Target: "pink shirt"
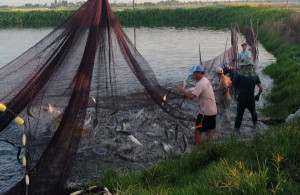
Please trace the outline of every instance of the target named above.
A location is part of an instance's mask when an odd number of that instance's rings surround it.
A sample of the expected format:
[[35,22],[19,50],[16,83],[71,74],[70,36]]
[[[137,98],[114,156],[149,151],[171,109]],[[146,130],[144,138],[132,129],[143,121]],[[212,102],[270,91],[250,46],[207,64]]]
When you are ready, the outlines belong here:
[[205,77],[204,77],[200,80],[199,80],[194,89],[192,92],[192,93],[198,97],[198,101],[200,109],[200,114],[208,116],[212,116],[217,114],[217,108],[216,104],[215,97],[212,86],[209,80]]

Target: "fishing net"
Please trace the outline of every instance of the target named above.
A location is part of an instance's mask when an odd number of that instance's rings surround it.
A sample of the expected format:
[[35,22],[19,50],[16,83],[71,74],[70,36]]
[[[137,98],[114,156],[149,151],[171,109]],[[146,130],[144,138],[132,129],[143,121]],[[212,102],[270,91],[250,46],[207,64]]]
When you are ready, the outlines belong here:
[[[155,112],[156,118],[162,120],[170,116],[176,120],[189,121],[195,121],[195,113],[187,112],[192,107],[181,108],[187,102],[176,89],[177,83],[172,83],[162,86],[158,83],[154,73],[149,65],[137,50],[129,39],[116,19],[107,0],[89,0],[76,11],[65,21],[39,42],[14,60],[0,69],[0,85],[4,86],[0,94],[0,100],[10,111],[0,112],[0,128],[1,136],[6,135],[15,142],[19,143],[20,135],[12,122],[18,114],[25,120],[24,130],[27,136],[27,142],[26,149],[22,152],[26,158],[27,163],[26,170],[30,179],[29,185],[25,186],[25,178],[20,178],[18,182],[5,193],[10,194],[54,194],[61,189],[69,176],[82,139],[91,131],[99,131],[114,136],[116,132],[104,131],[104,127],[114,123],[112,129],[117,130],[117,124],[122,124],[125,135],[125,124],[132,118],[136,119],[145,109]],[[203,63],[207,75],[215,79],[214,67],[221,66],[225,62],[234,63],[236,56],[236,47],[235,45],[214,59]],[[129,117],[130,113],[139,113],[134,117]],[[86,144],[93,144],[89,139]],[[138,141],[131,137],[137,144]],[[143,126],[140,122],[139,127]]]
[[255,65],[258,58],[258,50],[257,39],[257,35],[255,35],[252,28],[246,28],[245,31],[246,43],[251,47],[248,49],[251,53],[253,62]]

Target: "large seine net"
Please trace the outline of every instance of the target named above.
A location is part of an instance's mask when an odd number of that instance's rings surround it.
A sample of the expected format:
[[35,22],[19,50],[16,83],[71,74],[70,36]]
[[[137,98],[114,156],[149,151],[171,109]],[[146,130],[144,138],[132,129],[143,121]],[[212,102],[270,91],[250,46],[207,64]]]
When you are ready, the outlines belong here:
[[[178,129],[178,124],[190,128],[187,124],[193,124],[198,111],[196,102],[188,103],[176,89],[177,83],[172,83],[162,86],[157,82],[154,72],[129,39],[116,19],[107,0],[89,0],[65,21],[39,42],[7,65],[0,69],[0,84],[1,88],[0,101],[6,105],[11,112],[0,113],[0,128],[1,136],[5,135],[11,142],[20,143],[20,135],[12,122],[15,117],[14,113],[25,119],[25,132],[27,136],[27,145],[25,150],[27,161],[26,171],[30,179],[30,185],[26,188],[23,173],[16,183],[5,193],[10,194],[24,194],[27,189],[29,194],[54,194],[61,189],[69,176],[79,148],[96,146],[99,152],[109,146],[110,140],[95,139],[96,135],[106,135],[116,142],[118,134],[130,136],[125,126],[132,123],[131,129],[140,129],[149,126],[161,130],[166,137],[171,136],[166,129],[173,125]],[[211,78],[213,83],[216,87],[218,83],[214,73],[215,67],[220,66],[225,62],[236,63],[236,45],[234,45],[212,60],[203,63],[207,77]],[[184,154],[188,142],[183,131],[172,131],[173,135],[176,139],[177,146]],[[143,122],[136,119],[142,114],[154,116],[155,123],[145,116]],[[130,157],[119,154],[118,158],[130,161]],[[157,132],[150,132],[146,136],[150,137]],[[180,121],[180,123],[164,122],[165,121]],[[132,140],[139,145],[132,135]],[[160,128],[154,125],[161,124]],[[179,137],[183,141],[178,141]],[[88,158],[83,160],[92,160]]]

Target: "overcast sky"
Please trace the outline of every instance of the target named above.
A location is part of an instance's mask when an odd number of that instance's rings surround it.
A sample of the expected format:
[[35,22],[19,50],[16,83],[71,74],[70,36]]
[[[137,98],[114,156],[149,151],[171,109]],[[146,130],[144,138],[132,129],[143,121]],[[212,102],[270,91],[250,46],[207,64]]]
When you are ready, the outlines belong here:
[[[21,6],[27,3],[36,4],[44,4],[46,3],[50,5],[51,3],[55,1],[56,0],[0,0],[0,5],[18,6]],[[66,0],[69,2],[79,2],[79,0]],[[58,3],[59,0],[57,0]]]
[[[22,6],[26,4],[26,3],[37,4],[43,4],[47,3],[48,5],[52,5],[50,4],[56,0],[0,0],[0,6],[4,5],[13,6]],[[132,2],[132,0],[109,0],[109,2],[122,2],[126,3],[128,2]],[[161,1],[159,0],[137,0],[135,1],[146,2],[144,1],[152,2]],[[74,3],[82,1],[88,1],[86,0],[67,0],[69,3],[72,2]],[[59,2],[59,0],[56,1]]]

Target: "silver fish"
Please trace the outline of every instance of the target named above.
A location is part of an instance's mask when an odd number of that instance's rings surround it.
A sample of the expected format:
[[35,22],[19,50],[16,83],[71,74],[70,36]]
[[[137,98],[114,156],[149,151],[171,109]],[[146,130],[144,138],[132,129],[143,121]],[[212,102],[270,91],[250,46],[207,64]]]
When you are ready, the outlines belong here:
[[87,126],[91,121],[91,116],[88,118],[89,119],[84,121],[84,126]]
[[122,124],[122,131],[126,131],[126,123],[124,121]]
[[143,113],[144,109],[145,108],[141,109],[138,113],[137,112],[136,119]]
[[90,96],[91,100],[96,104],[96,99],[94,97]]
[[171,145],[168,144],[163,142],[163,144],[162,142],[163,148],[167,153],[173,149]]
[[133,142],[138,145],[142,146],[142,145],[133,135],[129,135],[128,138]]

